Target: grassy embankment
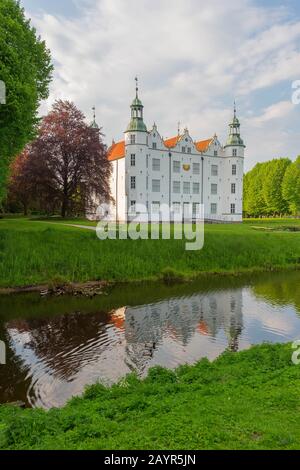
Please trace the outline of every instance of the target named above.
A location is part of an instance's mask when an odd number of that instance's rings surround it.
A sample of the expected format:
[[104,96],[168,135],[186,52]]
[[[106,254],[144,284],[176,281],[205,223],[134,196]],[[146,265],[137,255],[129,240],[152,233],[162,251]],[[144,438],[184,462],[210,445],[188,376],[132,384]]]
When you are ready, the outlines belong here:
[[109,390],[98,384],[88,389],[83,398],[74,398],[64,409],[53,409],[48,412],[40,410],[23,410],[5,406],[0,407],[0,448],[5,449],[192,449],[300,449],[300,412],[299,405],[300,383],[300,367],[291,363],[292,345],[262,345],[240,353],[226,353],[213,363],[203,360],[194,366],[183,366],[174,372],[158,368],[152,369],[145,380],[140,381],[134,376],[130,376]]
[[[93,280],[124,281],[166,278],[192,278],[204,273],[238,273],[250,271],[294,268],[300,266],[300,232],[292,232],[281,230],[285,227],[300,227],[300,220],[250,221],[240,225],[207,225],[205,229],[205,245],[201,251],[185,251],[185,240],[113,240],[99,241],[93,231],[64,226],[60,223],[33,221],[25,219],[2,219],[0,223],[0,287],[32,285],[65,282],[83,282]],[[85,223],[81,220],[66,223]]]

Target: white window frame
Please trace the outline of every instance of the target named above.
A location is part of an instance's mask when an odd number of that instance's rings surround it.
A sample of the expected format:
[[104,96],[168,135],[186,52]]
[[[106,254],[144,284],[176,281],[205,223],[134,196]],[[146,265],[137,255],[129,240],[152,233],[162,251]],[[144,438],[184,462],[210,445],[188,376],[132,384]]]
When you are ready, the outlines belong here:
[[212,183],[211,186],[211,195],[217,195],[218,193],[218,185],[216,183]]
[[174,160],[173,163],[173,173],[179,174],[181,169],[181,165],[180,161]]
[[[197,195],[200,194],[200,183],[196,182],[193,182],[193,194]],[[196,189],[197,187],[197,191]]]
[[157,179],[152,179],[152,192],[156,193],[160,193],[161,191],[161,181]]
[[130,203],[130,212],[131,214],[135,214],[136,212],[136,202],[135,200],[131,200]]
[[218,176],[219,170],[218,165],[211,165],[211,176]]
[[130,179],[130,188],[133,190],[137,189],[136,188],[136,178],[135,176],[131,176]]
[[[152,201],[151,206],[151,214],[160,214],[160,202],[158,201]],[[154,207],[156,207],[156,210],[154,210]]]
[[181,182],[179,181],[173,181],[173,193],[176,194],[180,194],[181,192]]
[[152,171],[160,171],[161,165],[160,159],[158,158],[153,158],[152,161]]
[[131,167],[135,167],[136,165],[136,154],[131,154]]
[[183,194],[188,195],[192,194],[191,193],[191,186],[190,182],[185,181],[184,183],[183,181]]
[[198,175],[200,174],[200,163],[193,163],[193,174]]
[[211,207],[210,210],[212,215],[216,215],[217,213],[217,203],[211,203]]

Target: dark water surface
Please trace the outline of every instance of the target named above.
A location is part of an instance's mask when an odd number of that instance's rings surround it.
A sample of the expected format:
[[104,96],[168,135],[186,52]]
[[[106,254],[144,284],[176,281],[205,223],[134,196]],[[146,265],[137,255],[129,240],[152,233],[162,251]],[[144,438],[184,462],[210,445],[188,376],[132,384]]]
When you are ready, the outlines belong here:
[[71,297],[45,298],[31,294],[0,297],[0,338],[6,345],[7,365],[0,365],[0,403],[22,400],[29,406],[46,408],[61,406],[71,397],[82,393],[86,385],[100,381],[107,384],[115,382],[131,371],[137,371],[142,377],[154,364],[172,368],[185,363],[193,363],[204,357],[214,359],[227,349],[237,351],[264,342],[287,342],[300,338],[300,271],[239,278],[218,277],[193,283],[169,286],[154,284],[115,287],[108,294],[91,299]]

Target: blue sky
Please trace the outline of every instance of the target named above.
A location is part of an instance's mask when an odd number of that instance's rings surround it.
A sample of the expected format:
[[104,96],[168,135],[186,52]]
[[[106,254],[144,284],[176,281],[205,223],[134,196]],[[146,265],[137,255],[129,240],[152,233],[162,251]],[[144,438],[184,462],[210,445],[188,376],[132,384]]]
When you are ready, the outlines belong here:
[[226,139],[228,121],[231,117],[233,100],[236,99],[244,139],[247,145],[246,169],[251,168],[256,162],[282,156],[296,157],[300,152],[300,105],[292,104],[292,82],[300,79],[300,2],[295,0],[266,0],[262,1],[248,0],[175,0],[85,0],[21,0],[26,12],[50,48],[55,66],[55,73],[49,99],[41,106],[41,113],[46,113],[57,98],[73,100],[91,120],[91,106],[96,105],[98,122],[103,128],[107,144],[113,139],[120,140],[129,120],[129,106],[134,93],[134,77],[138,74],[140,81],[140,94],[145,106],[145,122],[149,128],[156,122],[163,137],[175,136],[178,122],[189,129],[193,139],[205,139],[217,133],[222,142]]

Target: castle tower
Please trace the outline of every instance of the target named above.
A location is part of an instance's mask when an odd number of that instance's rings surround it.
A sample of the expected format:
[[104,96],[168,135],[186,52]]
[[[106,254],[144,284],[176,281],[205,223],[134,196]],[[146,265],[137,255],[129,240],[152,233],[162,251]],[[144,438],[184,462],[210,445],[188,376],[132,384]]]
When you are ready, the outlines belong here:
[[138,95],[138,80],[136,77],[136,95],[132,103],[131,108],[131,119],[129,124],[125,133],[125,145],[147,145],[147,139],[148,133],[147,128],[143,120],[143,111],[144,107]]
[[224,213],[232,222],[241,222],[243,214],[243,186],[244,164],[244,157],[245,145],[240,133],[240,123],[237,117],[236,105],[234,102],[234,114],[232,122],[229,125],[230,130],[226,145],[224,146],[226,160],[225,169],[225,176],[227,176],[224,181],[226,187],[224,188],[225,194],[229,194],[227,198],[224,202],[225,206],[224,209]]
[[245,146],[240,134],[240,123],[238,117],[237,119],[236,103],[234,103],[234,116],[232,121],[229,125],[230,130],[228,138],[225,146],[226,152],[226,156],[233,156],[244,157],[244,152]]

